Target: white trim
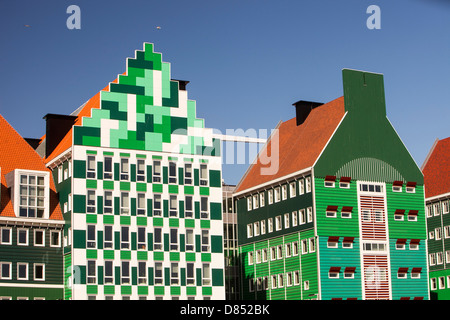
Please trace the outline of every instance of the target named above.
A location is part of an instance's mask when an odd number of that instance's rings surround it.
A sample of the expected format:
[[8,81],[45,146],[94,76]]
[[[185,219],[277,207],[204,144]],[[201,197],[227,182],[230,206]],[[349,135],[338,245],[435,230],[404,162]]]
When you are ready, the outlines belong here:
[[57,156],[49,162],[45,164],[47,168],[49,168],[52,170],[57,166],[67,160],[71,159],[72,155],[72,147],[70,147],[64,151]]
[[273,184],[276,184],[282,181],[288,180],[298,175],[305,175],[305,173],[307,173],[311,171],[312,167],[308,167],[303,169],[287,175],[281,177],[258,185],[241,191],[233,194],[233,196],[238,196],[246,193],[250,193],[258,189],[260,189]]
[[426,202],[431,202],[435,200],[445,199],[446,198],[450,198],[450,192],[446,193],[435,196],[427,198],[425,198],[425,202],[428,203]]
[[60,227],[64,226],[65,222],[64,220],[55,220],[45,219],[29,218],[23,217],[19,218],[15,217],[8,217],[0,216],[0,223],[6,223],[7,225],[12,224],[10,225],[24,226],[28,225],[35,226],[41,226],[49,227],[51,226]]
[[[47,284],[31,283],[27,284],[21,283],[0,283],[0,287],[20,287],[47,288],[53,288],[64,289],[64,285],[55,285]],[[43,280],[38,280],[41,281]]]

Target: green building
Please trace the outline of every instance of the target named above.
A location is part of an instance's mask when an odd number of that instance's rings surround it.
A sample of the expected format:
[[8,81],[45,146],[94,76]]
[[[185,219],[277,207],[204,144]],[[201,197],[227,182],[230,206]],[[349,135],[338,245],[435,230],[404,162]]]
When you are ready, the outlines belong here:
[[2,139],[0,146],[0,175],[1,179],[0,200],[0,300],[52,300],[61,299],[63,292],[63,269],[62,232],[64,223],[51,173],[45,166],[41,158],[25,139],[17,133],[0,114],[0,135]]
[[153,51],[153,44],[145,43],[142,50],[137,50],[134,58],[128,58],[125,72],[70,115],[45,115],[47,132],[45,139],[36,150],[44,157],[47,167],[52,170],[65,222],[63,241],[65,278],[64,299],[82,300],[87,299],[119,299],[123,300],[152,299],[176,300],[181,299],[225,299],[220,141],[214,138],[211,129],[205,128],[203,119],[196,118],[196,102],[187,98],[186,81],[171,79],[170,64],[162,61],[162,54]]
[[440,140],[436,140],[429,153],[422,167],[424,176],[428,239],[428,255],[430,286],[430,299],[435,300],[450,300],[450,219],[449,215],[450,187],[450,138]]
[[379,74],[343,69],[343,96],[327,103],[300,101],[295,103],[296,117],[279,124],[255,162],[251,165],[237,186],[234,194],[238,219],[238,235],[241,270],[241,298],[246,299],[318,299],[322,300],[429,299],[427,263],[426,220],[424,202],[424,177],[386,116],[383,76]]

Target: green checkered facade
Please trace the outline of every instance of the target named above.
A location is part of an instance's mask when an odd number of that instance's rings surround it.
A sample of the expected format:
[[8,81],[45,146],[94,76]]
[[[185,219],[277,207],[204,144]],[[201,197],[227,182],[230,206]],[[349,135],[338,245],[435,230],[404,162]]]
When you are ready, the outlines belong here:
[[205,128],[203,119],[196,118],[196,103],[187,98],[187,91],[179,88],[179,81],[170,80],[170,63],[162,62],[162,54],[153,52],[153,45],[145,43],[142,51],[136,51],[135,58],[128,58],[126,72],[100,94],[100,108],[91,110],[91,117],[83,117],[81,126],[74,126],[70,173],[65,182],[67,186],[60,202],[66,204],[65,257],[66,280],[65,299],[225,299],[224,270],[220,141],[212,137],[212,129]]

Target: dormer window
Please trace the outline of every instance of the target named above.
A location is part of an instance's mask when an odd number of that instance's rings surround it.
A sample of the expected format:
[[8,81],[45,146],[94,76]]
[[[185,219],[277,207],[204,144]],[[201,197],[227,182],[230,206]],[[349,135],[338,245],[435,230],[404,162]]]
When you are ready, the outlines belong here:
[[350,188],[350,186],[351,178],[349,177],[341,177],[339,183],[339,187],[342,188],[348,188],[346,189]]
[[15,169],[6,175],[7,184],[11,189],[11,196],[15,213],[17,217],[40,218],[48,218],[49,214],[49,172],[28,170]]
[[406,187],[406,192],[409,193],[415,193],[416,183],[417,182],[407,182]]
[[335,182],[336,176],[326,176],[324,183],[324,186],[327,187],[334,188],[335,186]]
[[402,188],[403,182],[401,181],[394,181],[393,184],[392,188],[393,192],[402,192]]

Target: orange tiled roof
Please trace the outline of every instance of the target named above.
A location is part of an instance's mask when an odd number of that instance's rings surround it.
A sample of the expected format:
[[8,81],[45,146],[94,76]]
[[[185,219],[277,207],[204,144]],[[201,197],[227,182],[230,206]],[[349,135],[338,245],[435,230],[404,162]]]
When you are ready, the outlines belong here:
[[[91,110],[94,108],[100,108],[100,92],[103,91],[109,91],[109,84],[108,86],[99,92],[86,102],[84,106],[78,114],[76,119],[73,125],[82,125],[82,117],[91,117]],[[44,159],[46,164],[48,163],[62,153],[67,150],[72,146],[72,140],[73,128],[68,131],[68,132],[55,149]],[[112,82],[115,83],[117,82],[117,79]]]
[[[344,98],[340,97],[323,105],[313,109],[303,124],[297,126],[295,117],[287,121],[281,123],[278,128],[279,151],[278,164],[278,170],[273,174],[268,175],[260,173],[262,169],[270,167],[270,164],[262,164],[268,162],[258,158],[256,162],[250,166],[246,174],[241,180],[238,185],[235,192],[239,192],[268,182],[275,179],[283,177],[309,167],[313,165],[328,141],[341,120],[345,113]],[[273,141],[277,141],[271,138],[266,144],[264,149],[268,150],[269,158]]]
[[[42,158],[38,154],[18,133],[0,114],[0,136],[3,140],[0,144],[0,157],[1,179],[1,195],[0,216],[5,216],[16,217],[10,197],[10,193],[7,187],[5,175],[15,169],[19,169],[45,171],[51,172],[45,165]],[[59,204],[58,198],[55,190],[55,186],[52,177],[50,180],[50,219],[59,220],[63,220],[62,213]]]
[[440,140],[438,140],[430,152],[428,158],[424,164],[422,171],[424,175],[425,193],[426,198],[432,197],[450,192],[450,137]]

